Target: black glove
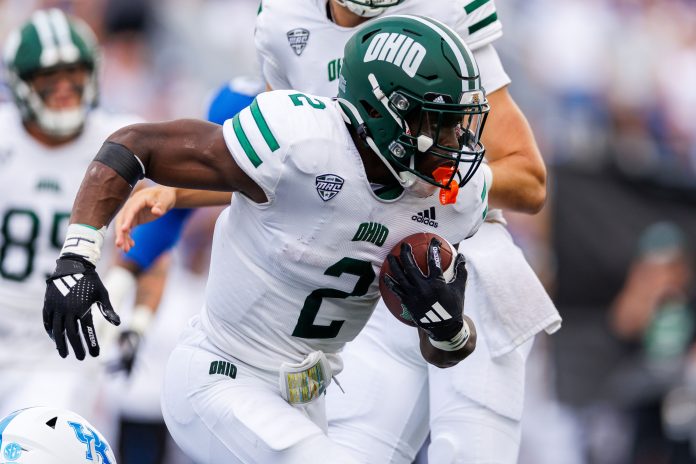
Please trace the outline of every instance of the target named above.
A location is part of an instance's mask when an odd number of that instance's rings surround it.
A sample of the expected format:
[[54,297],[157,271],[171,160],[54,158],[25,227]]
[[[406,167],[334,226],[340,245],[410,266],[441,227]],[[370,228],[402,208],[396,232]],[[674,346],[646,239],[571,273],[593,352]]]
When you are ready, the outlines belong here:
[[403,242],[398,260],[391,254],[387,257],[392,275],[384,274],[385,283],[390,290],[395,293],[410,314],[414,322],[427,333],[430,338],[437,341],[447,341],[459,334],[463,327],[463,315],[464,297],[467,275],[464,256],[457,253],[454,264],[454,277],[450,282],[446,282],[442,272],[438,240],[433,237],[428,248],[428,276],[424,275],[416,263],[409,244]]
[[95,270],[94,265],[80,256],[72,254],[65,254],[58,259],[55,271],[46,281],[47,287],[44,301],[43,314],[44,326],[48,334],[55,342],[60,356],[64,358],[68,356],[68,349],[65,338],[66,333],[76,358],[82,361],[85,357],[85,350],[78,328],[78,321],[87,344],[90,355],[94,357],[99,356],[99,347],[91,313],[91,305],[96,303],[104,317],[112,324],[119,325],[120,319],[113,309],[110,303],[108,293]]
[[107,371],[111,373],[124,372],[128,376],[129,376],[133,368],[136,359],[136,355],[142,341],[142,336],[137,330],[127,329],[119,334],[117,343],[118,345],[118,359],[115,360],[108,363],[106,367]]

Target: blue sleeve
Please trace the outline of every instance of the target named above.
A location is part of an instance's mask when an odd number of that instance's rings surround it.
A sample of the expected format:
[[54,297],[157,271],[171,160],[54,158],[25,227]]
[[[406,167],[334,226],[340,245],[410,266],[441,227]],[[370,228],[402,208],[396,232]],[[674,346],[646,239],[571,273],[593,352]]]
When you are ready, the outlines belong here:
[[257,94],[261,92],[263,88],[263,82],[255,79],[238,78],[224,84],[218,88],[211,100],[208,108],[207,119],[211,122],[222,125],[228,119],[232,118],[242,110],[251,104]]
[[192,209],[173,209],[160,218],[152,222],[138,226],[132,231],[132,237],[137,245],[124,255],[126,259],[128,259],[136,263],[142,271],[147,270],[156,260],[161,255],[172,248],[177,243],[187,219],[193,211]]

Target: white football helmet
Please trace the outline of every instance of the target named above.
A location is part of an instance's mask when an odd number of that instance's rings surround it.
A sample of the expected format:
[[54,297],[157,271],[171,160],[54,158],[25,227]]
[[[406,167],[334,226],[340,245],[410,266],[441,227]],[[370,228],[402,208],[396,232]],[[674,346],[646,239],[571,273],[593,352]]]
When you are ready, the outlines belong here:
[[387,8],[397,5],[404,0],[334,0],[339,4],[345,7],[353,13],[359,16],[366,17],[368,18],[377,16],[383,12]]
[[106,440],[91,424],[78,414],[67,410],[47,407],[34,407],[17,411],[0,420],[0,462],[15,464],[117,464],[110,446]]

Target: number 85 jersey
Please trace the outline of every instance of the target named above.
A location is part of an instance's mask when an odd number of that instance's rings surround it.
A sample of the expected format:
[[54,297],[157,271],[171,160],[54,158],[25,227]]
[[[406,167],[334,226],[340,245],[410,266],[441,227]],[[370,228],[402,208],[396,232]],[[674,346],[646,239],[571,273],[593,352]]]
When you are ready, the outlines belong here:
[[394,191],[376,195],[366,177],[361,158],[350,136],[337,103],[331,99],[282,90],[259,95],[249,107],[223,125],[223,132],[228,147],[237,164],[265,191],[268,201],[260,205],[239,194],[233,195],[231,207],[222,213],[216,225],[205,305],[201,318],[202,329],[220,349],[243,362],[268,370],[277,370],[282,361],[301,362],[310,351],[321,350],[328,354],[336,353],[362,329],[379,299],[377,274],[389,250],[404,237],[419,232],[434,232],[455,244],[473,234],[483,221],[487,205],[487,190],[483,170],[478,170],[473,179],[460,189],[457,204],[442,206],[437,195],[424,199]]
[[56,147],[45,146],[30,136],[22,125],[21,118],[13,104],[0,105],[0,125],[3,129],[3,135],[0,139],[0,337],[11,336],[44,331],[40,322],[46,276],[55,268],[55,260],[61,249],[73,202],[87,167],[105,138],[119,127],[137,121],[136,118],[111,115],[98,110],[91,112],[81,135],[73,141]]

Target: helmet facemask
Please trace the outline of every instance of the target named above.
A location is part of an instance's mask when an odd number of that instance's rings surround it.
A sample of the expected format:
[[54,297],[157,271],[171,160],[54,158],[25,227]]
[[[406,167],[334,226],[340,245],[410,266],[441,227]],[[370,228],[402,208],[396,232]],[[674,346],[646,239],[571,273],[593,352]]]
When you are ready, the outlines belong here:
[[76,107],[67,109],[52,109],[47,107],[43,96],[32,84],[33,76],[22,77],[16,76],[11,76],[14,92],[24,119],[35,121],[43,132],[51,136],[60,138],[73,136],[81,130],[89,111],[95,106],[97,98],[97,80],[95,71],[85,64],[87,71],[86,81],[83,85],[75,87],[80,96],[80,105]]
[[404,0],[334,0],[339,4],[345,7],[354,14],[362,17],[369,18],[375,17],[383,13],[387,8],[398,5]]
[[[78,19],[67,16],[60,9],[37,10],[28,21],[9,36],[5,45],[4,58],[8,83],[24,121],[34,121],[44,133],[50,136],[61,138],[71,137],[81,130],[90,109],[96,106],[98,97],[98,71],[99,57],[95,38],[93,33],[85,23]],[[80,98],[80,106],[68,109],[49,109],[43,97],[33,84],[33,79],[37,74],[61,68],[83,66],[87,69],[87,79],[78,91]]]
[[[484,93],[481,89],[463,93],[460,100],[467,103],[457,103],[447,102],[449,96],[431,94],[426,96],[421,100],[402,91],[393,92],[389,99],[390,114],[397,119],[404,132],[389,145],[385,156],[402,178],[408,184],[418,179],[441,189],[450,190],[454,184],[463,185],[472,178],[484,157],[485,150],[480,140],[489,109]],[[431,156],[447,161],[432,172],[423,172],[417,168],[424,156]],[[445,131],[452,131],[454,136],[447,136]]]

